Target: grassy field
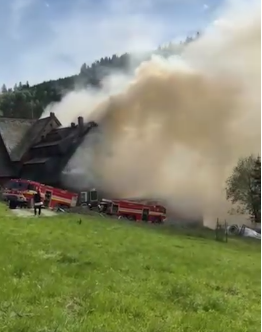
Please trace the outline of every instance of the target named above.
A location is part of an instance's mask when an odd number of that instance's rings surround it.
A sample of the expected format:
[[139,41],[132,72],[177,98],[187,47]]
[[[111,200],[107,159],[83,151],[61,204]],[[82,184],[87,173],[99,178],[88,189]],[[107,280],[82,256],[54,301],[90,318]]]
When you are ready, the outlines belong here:
[[76,215],[65,215],[47,218],[20,218],[6,215],[10,213],[0,205],[0,241],[1,245],[0,258],[0,331],[5,332],[165,332],[256,332],[260,331],[260,314],[261,310],[260,293],[260,242],[232,239],[227,244],[215,242],[213,234],[208,232],[193,234],[180,231],[161,230],[159,226],[149,227],[118,221],[81,216],[82,224],[77,223],[80,217]]

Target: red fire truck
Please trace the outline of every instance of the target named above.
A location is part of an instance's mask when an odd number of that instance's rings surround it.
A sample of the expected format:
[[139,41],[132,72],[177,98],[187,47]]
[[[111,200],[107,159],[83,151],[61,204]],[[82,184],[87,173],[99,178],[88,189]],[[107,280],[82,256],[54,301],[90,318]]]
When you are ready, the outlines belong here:
[[138,221],[142,221],[150,223],[163,223],[166,218],[166,208],[154,202],[149,202],[143,203],[130,200],[110,199],[102,199],[99,205],[100,211],[109,215],[113,215],[126,218],[130,220]]
[[78,194],[69,191],[56,188],[49,186],[33,181],[21,179],[11,179],[7,184],[3,192],[3,196],[5,200],[12,202],[12,207],[15,208],[18,206],[27,207],[32,207],[33,203],[33,197],[36,192],[40,190],[43,203],[43,207],[48,208],[54,208],[58,207],[67,208],[76,206],[78,198]]

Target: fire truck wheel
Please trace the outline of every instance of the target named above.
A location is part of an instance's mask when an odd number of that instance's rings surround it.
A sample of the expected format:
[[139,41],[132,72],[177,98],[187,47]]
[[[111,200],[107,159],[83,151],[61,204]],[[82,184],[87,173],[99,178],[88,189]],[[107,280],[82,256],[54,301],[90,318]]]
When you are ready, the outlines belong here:
[[59,207],[65,211],[67,211],[70,207],[71,206],[65,205],[60,205]]
[[64,209],[67,207],[65,205],[57,204],[53,206],[55,207],[53,208],[55,211],[59,211],[59,209]]

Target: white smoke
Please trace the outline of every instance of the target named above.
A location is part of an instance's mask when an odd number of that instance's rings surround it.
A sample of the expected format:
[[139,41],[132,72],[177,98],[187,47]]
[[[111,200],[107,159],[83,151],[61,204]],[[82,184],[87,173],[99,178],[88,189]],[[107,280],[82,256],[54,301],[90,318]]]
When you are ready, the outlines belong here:
[[261,23],[260,2],[251,0],[246,8],[241,2],[230,4],[222,17],[206,30],[198,40],[188,45],[180,58],[172,57],[166,60],[156,56],[140,65],[133,78],[118,77],[106,83],[106,88],[97,94],[92,91],[71,92],[58,104],[51,108],[66,125],[80,115],[84,116],[86,120],[95,120],[100,122],[100,139],[95,145],[87,136],[86,141],[73,158],[72,163],[75,167],[80,165],[84,170],[86,183],[95,182],[118,196],[151,196],[163,198],[175,209],[179,208],[193,214],[200,209],[214,215],[225,208],[223,188],[226,179],[239,157],[260,152],[261,110],[260,90],[261,54]]

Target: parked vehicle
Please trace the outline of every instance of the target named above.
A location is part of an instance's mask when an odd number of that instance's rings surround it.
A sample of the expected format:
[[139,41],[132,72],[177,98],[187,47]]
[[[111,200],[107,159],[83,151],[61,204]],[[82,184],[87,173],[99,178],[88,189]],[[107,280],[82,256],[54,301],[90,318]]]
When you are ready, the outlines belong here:
[[105,214],[112,215],[125,218],[139,222],[141,221],[151,223],[163,223],[166,218],[166,209],[162,205],[154,204],[150,204],[150,202],[144,203],[126,200],[114,199],[103,199],[99,204],[99,210]]
[[61,207],[62,208],[68,208],[76,206],[78,198],[78,194],[65,190],[57,188],[43,184],[33,181],[22,179],[11,179],[5,186],[3,193],[3,197],[5,200],[10,202],[10,208],[25,207],[29,208],[33,206],[33,197],[36,192],[40,190],[44,208],[50,208],[52,209]]

